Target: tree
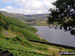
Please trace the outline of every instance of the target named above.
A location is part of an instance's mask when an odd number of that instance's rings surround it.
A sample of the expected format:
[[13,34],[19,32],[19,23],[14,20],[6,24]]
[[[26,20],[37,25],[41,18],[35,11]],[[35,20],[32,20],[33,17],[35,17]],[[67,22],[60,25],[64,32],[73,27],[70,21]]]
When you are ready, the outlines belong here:
[[[75,0],[58,0],[52,4],[57,8],[48,10],[51,12],[48,17],[48,23],[51,24],[55,22],[58,22],[56,23],[61,24],[61,28],[62,27],[66,30],[73,30],[71,29],[75,28]],[[68,27],[69,27],[69,28],[68,29]],[[75,34],[75,31],[74,32]]]
[[64,20],[65,22],[66,19],[70,19],[70,18],[75,20],[75,0],[58,0],[52,4],[57,7],[55,8],[57,9],[50,9],[49,11],[51,12],[49,17],[47,18],[49,18],[48,22],[50,23],[59,22],[61,21],[62,24]]

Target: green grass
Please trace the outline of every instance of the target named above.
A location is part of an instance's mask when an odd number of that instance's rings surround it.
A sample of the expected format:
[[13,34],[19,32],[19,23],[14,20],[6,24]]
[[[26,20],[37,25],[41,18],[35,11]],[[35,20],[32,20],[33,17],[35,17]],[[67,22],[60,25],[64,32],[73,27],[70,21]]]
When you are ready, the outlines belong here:
[[[43,54],[35,51],[39,49],[37,49],[36,48],[36,47],[31,44],[33,43],[28,42],[30,41],[24,40],[25,39],[18,37],[14,37],[16,38],[0,38],[0,49],[7,50],[9,50],[12,54],[13,52],[14,56],[44,56],[48,54]],[[37,46],[37,48],[38,48],[40,47]],[[42,48],[42,47],[41,46],[41,48]]]

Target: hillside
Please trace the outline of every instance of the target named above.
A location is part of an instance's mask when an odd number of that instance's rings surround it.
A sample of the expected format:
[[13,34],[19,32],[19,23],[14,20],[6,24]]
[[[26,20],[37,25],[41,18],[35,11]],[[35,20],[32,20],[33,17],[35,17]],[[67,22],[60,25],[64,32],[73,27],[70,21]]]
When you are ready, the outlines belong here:
[[29,25],[26,24],[22,22],[21,21],[11,17],[6,16],[2,14],[0,14],[0,49],[3,50],[7,50],[15,56],[47,56],[54,55],[58,56],[59,55],[59,51],[60,49],[65,50],[70,50],[74,51],[71,49],[60,47],[53,45],[49,45],[35,42],[28,41],[31,40],[43,42],[47,42],[47,41],[41,38],[37,35],[35,34],[37,31],[38,30],[34,28]]
[[34,25],[48,25],[47,22],[47,18],[48,14],[36,14],[34,15],[26,15],[24,16],[28,19],[24,20],[29,24]]
[[47,21],[47,18],[48,14],[42,14],[30,15],[26,15],[15,13],[11,13],[4,11],[0,11],[0,13],[4,14],[4,15],[18,19],[22,21],[23,22],[27,23],[28,24],[37,25],[42,25],[43,24],[43,23],[47,25],[47,24],[48,23],[44,22],[41,24],[42,23],[39,24],[39,22],[44,21]]
[[[33,46],[32,43],[27,40],[33,40],[46,41],[38,37],[35,33],[37,30],[34,28],[28,25],[21,22],[20,21],[10,17],[2,15],[1,13],[0,15],[0,49],[6,50],[10,50],[8,51],[14,54],[14,56],[29,56],[33,55],[31,56],[39,55],[40,56],[41,55],[42,56],[46,54],[42,53],[39,54],[37,51],[39,47],[37,46]],[[42,49],[48,49],[46,48],[48,47],[44,48]]]
[[47,19],[48,14],[37,14],[33,15],[23,15],[29,19],[40,19],[44,20]]

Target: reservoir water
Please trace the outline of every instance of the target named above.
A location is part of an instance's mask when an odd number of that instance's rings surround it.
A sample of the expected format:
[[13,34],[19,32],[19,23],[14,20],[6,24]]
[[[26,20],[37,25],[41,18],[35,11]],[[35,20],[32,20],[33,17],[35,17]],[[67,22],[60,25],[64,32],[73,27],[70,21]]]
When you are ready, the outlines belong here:
[[70,34],[70,32],[68,31],[64,32],[66,31],[58,29],[53,28],[49,28],[49,26],[33,26],[38,29],[38,30],[37,34],[42,37],[46,40],[48,40],[48,42],[58,44],[70,46],[75,47],[75,36]]

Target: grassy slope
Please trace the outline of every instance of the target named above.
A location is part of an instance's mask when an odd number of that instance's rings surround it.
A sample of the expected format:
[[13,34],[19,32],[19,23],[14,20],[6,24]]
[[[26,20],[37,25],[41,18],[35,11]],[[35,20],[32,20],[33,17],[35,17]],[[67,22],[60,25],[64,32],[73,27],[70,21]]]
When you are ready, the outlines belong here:
[[3,15],[0,15],[2,17],[2,21],[3,20],[8,23],[9,23],[9,29],[7,30],[3,28],[0,33],[0,49],[9,50],[12,54],[13,52],[14,56],[46,56],[46,54],[58,54],[58,52],[60,49],[60,48],[64,50],[71,50],[69,49],[65,49],[61,47],[59,47],[48,45],[43,44],[39,43],[35,43],[28,41],[28,39],[35,40],[44,41],[44,40],[39,38],[35,33],[37,30],[34,28],[28,25],[21,22],[20,21],[13,18],[8,17]]
[[[9,28],[7,31],[3,26],[3,28],[0,33],[1,33],[0,36],[0,48],[3,49],[7,49],[11,52],[14,53],[15,56],[29,56],[33,55],[32,56],[37,55],[41,56],[45,54],[40,54],[37,52],[35,52],[36,48],[33,48],[33,47],[32,45],[27,39],[37,40],[44,41],[38,37],[35,33],[37,30],[34,28],[28,25],[21,22],[20,21],[13,18],[8,17],[3,15],[0,15],[2,20],[9,24]],[[31,47],[32,47],[31,49],[30,47]],[[15,36],[14,37],[14,35],[15,35]],[[23,51],[23,52],[22,53],[22,51]],[[26,52],[28,53],[25,53]]]

